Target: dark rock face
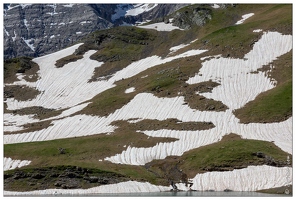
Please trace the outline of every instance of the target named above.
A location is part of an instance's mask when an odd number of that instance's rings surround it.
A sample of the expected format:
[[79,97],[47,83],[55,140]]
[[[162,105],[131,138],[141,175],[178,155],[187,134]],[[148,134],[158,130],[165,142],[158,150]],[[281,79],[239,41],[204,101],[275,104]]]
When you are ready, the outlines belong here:
[[18,169],[11,172],[4,173],[5,189],[13,191],[20,189],[17,187],[18,183],[24,182],[28,184],[22,189],[26,191],[42,189],[59,188],[66,189],[89,188],[97,186],[109,184],[113,184],[121,182],[130,180],[131,179],[122,175],[111,172],[102,171],[97,169],[93,169],[83,168],[76,166],[58,166],[54,167],[38,168],[33,169],[25,170]]
[[113,26],[109,21],[99,17],[91,7],[86,4],[76,4],[72,5],[60,4],[10,4],[4,11],[4,55],[5,59],[14,57],[25,56],[29,56],[34,57],[39,56],[56,51],[74,43],[76,41],[80,39],[87,34],[95,30],[109,28]]
[[133,4],[4,4],[4,59],[6,59],[24,56],[35,57],[55,52],[73,44],[88,34],[96,30],[107,29],[116,26],[126,24],[132,25],[137,21],[150,20],[165,16],[187,4],[159,4],[153,9],[135,16],[125,16],[127,10],[134,8]]

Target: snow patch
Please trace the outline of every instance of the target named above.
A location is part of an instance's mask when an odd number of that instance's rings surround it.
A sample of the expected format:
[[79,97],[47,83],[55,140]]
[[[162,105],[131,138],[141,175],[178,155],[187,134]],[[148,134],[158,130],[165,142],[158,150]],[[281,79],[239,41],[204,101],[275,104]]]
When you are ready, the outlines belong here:
[[33,40],[34,43],[34,39],[33,38],[26,40],[22,37],[23,40],[32,51],[35,51],[35,46],[34,48],[33,44],[31,44]]
[[262,29],[255,29],[257,30],[253,30],[253,32],[262,32]]
[[15,41],[17,36],[16,32],[15,31],[14,29],[14,37],[12,37],[12,40]]
[[51,15],[51,16],[59,14],[59,13],[56,12],[56,9],[57,5],[55,4],[51,4],[53,5],[46,5],[53,8],[53,12],[49,12],[45,14],[47,14]]
[[115,13],[111,16],[111,20],[114,21],[120,18],[125,16],[128,10],[132,9],[133,7],[132,5],[126,4],[117,4],[117,8],[115,9]]
[[32,162],[31,161],[25,160],[13,160],[10,158],[8,158],[4,157],[3,166],[3,170],[5,171],[14,169],[23,167],[24,166],[28,165]]
[[221,7],[217,4],[215,4],[212,6],[211,7],[216,9]]
[[[234,191],[254,191],[272,188],[280,187],[288,184],[292,184],[292,176],[287,176],[287,173],[292,174],[292,167],[275,167],[264,165],[262,166],[248,166],[247,168],[239,169],[234,169],[233,171],[221,172],[209,172],[201,174],[197,174],[191,181],[193,184],[191,189],[201,191],[211,190],[218,191],[223,191],[227,189]],[[184,184],[179,184],[181,183],[175,185],[181,190],[189,190]]]
[[74,106],[62,112],[60,115],[49,118],[47,118],[43,120],[40,121],[51,120],[56,119],[54,120],[69,116],[83,109],[89,104],[91,103],[89,102],[87,103],[82,104],[75,106]]
[[10,36],[9,32],[4,28],[4,30],[7,36]]
[[241,24],[247,19],[253,16],[255,14],[253,13],[248,13],[250,14],[246,14],[242,16],[242,19],[235,23],[236,25]]
[[127,10],[126,14],[124,15],[127,16],[136,16],[145,12],[147,12],[151,10],[157,6],[159,4],[149,4],[145,3],[147,4],[139,4],[135,5],[133,9]]
[[24,21],[24,25],[26,26],[27,30],[29,25],[27,20],[26,19],[22,20]]
[[158,31],[171,31],[176,29],[183,30],[185,29],[182,29],[176,26],[174,26],[170,23],[167,24],[163,22],[159,22],[161,23],[157,23],[146,25],[137,26],[140,28],[149,29],[154,29]]
[[173,53],[180,49],[184,48],[184,47],[188,46],[198,40],[199,39],[197,39],[192,41],[188,44],[182,44],[172,47],[169,49],[171,54],[172,53]]
[[135,193],[152,192],[156,192],[169,191],[172,187],[154,185],[149,183],[150,182],[144,182],[128,181],[126,182],[120,182],[122,183],[104,185],[92,188],[86,189],[56,189],[38,190],[25,192],[3,191],[4,195],[10,195],[14,196],[25,195],[42,195],[40,196],[47,195],[78,195],[97,194],[106,193],[104,194],[111,193],[109,194],[116,193]]
[[9,5],[7,10],[11,10],[20,6],[22,5],[19,5],[19,4],[12,7],[11,8],[11,4]]
[[23,9],[28,6],[32,5],[34,4],[20,4],[20,5],[22,8]]
[[221,54],[213,56],[206,56],[199,59],[202,61],[207,59],[211,59],[216,58],[216,59],[221,57],[223,55]]
[[8,109],[14,110],[15,109],[34,106],[41,106],[47,108],[60,109],[72,107],[91,98],[99,93],[108,89],[114,87],[113,82],[103,81],[93,82],[89,83],[88,81],[93,75],[94,68],[101,66],[104,63],[92,60],[89,57],[97,51],[91,50],[85,53],[82,59],[67,64],[61,68],[57,68],[55,65],[56,60],[72,54],[81,44],[78,44],[58,52],[45,56],[33,59],[40,67],[39,74],[40,79],[36,82],[27,82],[23,80],[14,83],[14,84],[27,85],[31,87],[34,87],[41,92],[36,98],[28,101],[19,101],[9,98],[7,100]]
[[177,46],[175,46],[170,48],[170,52],[173,53],[171,52],[176,52],[176,51],[185,47],[189,45],[190,44],[181,44]]
[[133,87],[131,87],[127,89],[126,88],[125,93],[131,93],[135,91],[135,88]]
[[72,7],[76,4],[72,3],[69,3],[71,4],[66,4],[62,6],[64,7]]
[[82,34],[82,32],[76,32],[77,35]]
[[51,35],[50,38],[51,39],[55,37],[55,35]]
[[81,25],[89,23],[93,23],[90,21],[84,21],[80,22]]

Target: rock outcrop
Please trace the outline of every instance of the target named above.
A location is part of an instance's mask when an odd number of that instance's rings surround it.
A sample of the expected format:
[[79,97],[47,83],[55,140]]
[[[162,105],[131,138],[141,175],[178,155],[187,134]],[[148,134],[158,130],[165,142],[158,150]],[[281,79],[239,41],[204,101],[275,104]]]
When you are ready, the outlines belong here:
[[54,52],[71,44],[93,31],[99,29],[104,29],[112,27],[114,25],[106,20],[98,16],[94,9],[93,9],[87,4],[29,4],[11,4],[4,10],[4,59],[9,58],[23,56],[28,56],[35,57]]

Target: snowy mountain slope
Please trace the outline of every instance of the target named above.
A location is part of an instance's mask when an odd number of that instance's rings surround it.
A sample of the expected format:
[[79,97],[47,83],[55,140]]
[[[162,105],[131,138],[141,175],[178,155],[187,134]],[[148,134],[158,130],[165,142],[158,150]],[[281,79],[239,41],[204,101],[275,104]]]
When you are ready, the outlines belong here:
[[[251,26],[244,31],[244,35],[250,35],[251,39],[246,39],[247,43],[244,48],[249,49],[239,58],[225,57],[216,49],[205,45],[204,39],[194,40],[192,42],[180,43],[174,46],[170,42],[165,48],[159,45],[163,50],[165,56],[160,56],[156,54],[133,61],[123,68],[113,72],[109,78],[104,80],[90,81],[96,68],[100,69],[113,62],[92,59],[94,55],[102,53],[102,48],[85,50],[82,57],[59,68],[55,66],[56,61],[67,56],[75,55],[85,44],[81,43],[49,55],[33,59],[39,66],[38,75],[39,79],[35,81],[27,81],[22,74],[16,74],[19,80],[5,85],[9,86],[16,85],[27,86],[39,91],[38,95],[27,101],[20,101],[13,97],[7,98],[5,102],[6,106],[4,117],[4,145],[11,150],[5,152],[5,166],[11,165],[12,160],[18,162],[25,160],[28,168],[34,165],[28,163],[41,162],[33,156],[17,156],[19,149],[22,145],[26,146],[33,142],[39,145],[62,140],[71,145],[71,138],[84,138],[101,136],[98,142],[102,145],[102,138],[114,138],[123,133],[119,132],[122,127],[113,125],[116,122],[123,121],[131,125],[136,125],[135,134],[144,142],[150,138],[172,138],[177,140],[168,142],[158,142],[148,145],[138,143],[134,145],[128,140],[123,146],[109,141],[112,146],[107,153],[93,152],[90,159],[93,165],[112,169],[123,166],[129,166],[135,170],[139,166],[150,167],[151,161],[168,159],[172,156],[181,156],[186,152],[219,142],[223,137],[233,133],[244,139],[251,139],[274,143],[279,149],[262,150],[266,155],[275,154],[292,155],[292,117],[277,122],[263,123],[255,122],[243,125],[232,112],[243,107],[250,101],[256,101],[257,96],[263,92],[270,91],[278,86],[278,81],[270,75],[278,67],[273,62],[292,51],[292,35],[273,31],[266,28],[260,32],[253,32],[261,27],[252,23],[261,12],[258,11],[246,21],[238,24],[232,23],[237,29]],[[283,186],[293,183],[291,177],[282,177],[287,171],[291,173],[292,169],[287,161],[282,158],[275,158],[273,167],[261,164],[249,164],[258,162],[253,156],[241,169],[225,172],[217,172],[197,173],[187,181],[193,181],[192,190],[208,190],[213,189],[219,191],[227,189],[242,191],[251,191]],[[197,122],[212,123],[214,127],[203,130],[175,130],[166,125],[159,129],[151,129],[151,124],[144,124],[144,130],[137,125],[146,120],[156,120],[160,123],[168,119],[175,119],[181,124],[187,122]],[[131,187],[131,192],[169,190],[168,183],[161,182],[160,186],[135,182],[125,182],[107,187],[93,188],[82,192],[98,192],[106,193],[114,187],[116,191],[122,191],[122,187]],[[87,108],[93,105],[97,100],[100,105],[100,96],[106,95],[106,99],[113,103],[120,103],[121,99],[114,99],[109,91],[116,91],[120,88],[119,96],[129,99],[119,108],[111,111],[103,116],[92,114],[85,114]],[[192,100],[197,101],[205,99],[220,102],[226,106],[226,110],[218,111],[212,109],[201,111],[191,106],[185,94],[188,91]],[[54,116],[38,119],[32,114],[14,114],[25,108],[31,108],[35,105],[62,111]],[[24,124],[36,125],[47,121],[50,125],[39,130],[32,131]],[[165,38],[175,34],[187,34],[185,30],[171,30],[166,33],[161,33],[157,35]],[[36,190],[35,194],[41,192],[41,194],[59,192],[74,193],[79,190],[63,191],[52,190],[40,191]],[[159,81],[168,81],[150,88],[148,84],[144,86],[140,83],[149,80],[153,83]],[[188,190],[183,180],[174,180],[176,186],[182,190]],[[82,158],[70,150],[71,154],[65,153],[81,164]],[[174,76],[171,70],[175,68],[182,71],[178,74],[185,74],[186,79],[181,76]],[[198,89],[190,90],[191,86],[197,88],[204,84],[208,87],[206,91]],[[218,84],[212,88],[206,85],[211,81]],[[189,168],[184,170],[177,173],[188,173]],[[132,176],[125,170],[119,172]],[[264,184],[268,178],[270,184]],[[269,66],[264,71],[262,66]],[[233,177],[227,181],[225,177]],[[172,81],[170,79],[175,79],[181,82]],[[150,42],[147,46],[156,44]],[[120,141],[126,141],[123,136]],[[249,13],[255,11],[250,8]],[[169,34],[166,37],[160,34]],[[195,30],[189,33],[195,34]],[[271,173],[275,176],[267,176]],[[216,5],[214,9],[219,10]],[[57,155],[53,153],[48,156]]]

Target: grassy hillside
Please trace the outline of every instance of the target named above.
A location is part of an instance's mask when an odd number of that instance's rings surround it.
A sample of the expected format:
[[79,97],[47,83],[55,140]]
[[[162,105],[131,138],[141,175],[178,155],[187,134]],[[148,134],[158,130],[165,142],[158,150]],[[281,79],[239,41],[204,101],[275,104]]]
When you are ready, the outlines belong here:
[[[98,116],[107,116],[128,103],[138,94],[142,92],[151,93],[158,97],[169,97],[184,96],[185,102],[190,108],[203,111],[223,112],[229,108],[221,102],[206,98],[195,93],[209,92],[220,84],[211,81],[190,85],[185,82],[199,72],[202,57],[221,54],[225,57],[241,58],[252,49],[252,45],[261,37],[262,32],[253,32],[256,28],[265,31],[277,31],[284,34],[292,34],[292,5],[279,5],[263,4],[259,6],[242,4],[224,9],[216,9],[209,7],[212,11],[212,17],[203,27],[195,26],[186,31],[176,30],[169,32],[160,32],[132,27],[118,27],[92,33],[82,41],[83,43],[74,54],[57,61],[56,66],[61,68],[67,63],[81,59],[83,54],[89,50],[98,50],[91,58],[105,63],[95,70],[92,78],[88,81],[107,80],[115,73],[133,62],[150,56],[157,55],[163,58],[167,56],[171,47],[181,44],[186,44],[198,38],[199,39],[174,54],[181,53],[193,49],[207,49],[208,51],[196,56],[182,58],[150,68],[132,77],[115,82],[116,86],[101,93],[89,100],[90,104],[82,110],[74,114],[84,114]],[[192,178],[198,173],[203,173],[209,171],[226,171],[243,168],[252,165],[260,165],[285,166],[288,153],[283,151],[271,142],[243,139],[234,133],[224,137],[221,141],[186,152],[180,157],[172,156],[162,160],[155,160],[143,166],[118,165],[107,161],[103,161],[104,158],[120,153],[128,147],[150,147],[162,142],[172,142],[178,139],[172,138],[148,137],[136,130],[158,130],[168,128],[178,130],[206,130],[215,127],[211,122],[181,122],[176,119],[160,120],[144,120],[133,124],[126,121],[117,121],[111,124],[118,127],[114,133],[48,141],[4,145],[4,157],[15,159],[33,161],[29,166],[24,167],[24,173],[31,173],[34,169],[61,166],[72,166],[88,169],[98,169],[111,173],[111,177],[120,176],[124,180],[148,181],[153,184],[170,185],[169,180],[177,181]],[[292,115],[292,51],[273,62],[274,70],[268,75],[277,81],[277,86],[273,89],[260,94],[257,98],[234,112],[235,116],[243,123],[268,123],[284,121]],[[4,62],[4,83],[11,83],[17,80],[16,74],[21,69],[26,78],[33,77],[32,80],[38,80],[38,68],[30,59],[22,58]],[[36,107],[12,111],[5,110],[6,113],[25,114],[35,114],[36,118],[43,119],[59,115],[62,111]],[[35,90],[9,86],[4,86],[4,93],[11,94],[20,100],[27,100],[37,95]],[[20,181],[4,182],[6,190],[16,190],[20,188],[23,190],[44,189],[36,185],[30,185],[27,178]],[[51,121],[28,124],[28,131],[40,130],[49,126]],[[233,25],[243,14],[254,12],[254,16],[240,25]],[[192,5],[177,12],[192,12],[197,5]],[[20,170],[14,170],[4,173],[7,178],[16,174]],[[133,86],[136,91],[129,93],[124,91]],[[52,188],[54,181],[45,187]],[[40,179],[43,186],[47,179]],[[263,66],[261,71],[267,71],[267,67]],[[62,168],[58,173],[65,173]],[[86,188],[94,185],[85,185]]]

